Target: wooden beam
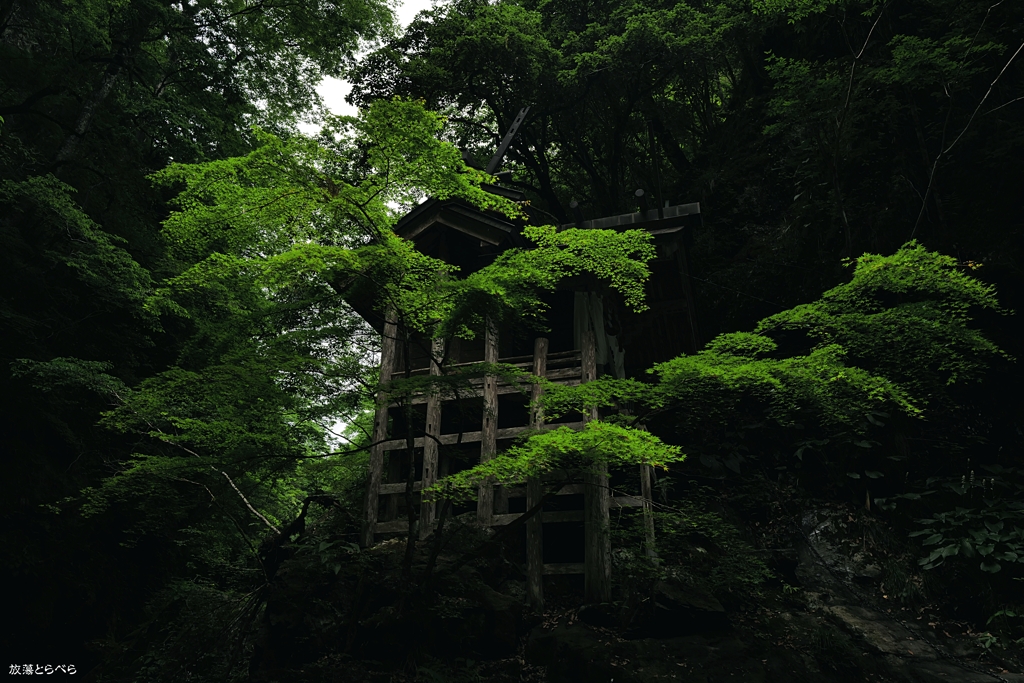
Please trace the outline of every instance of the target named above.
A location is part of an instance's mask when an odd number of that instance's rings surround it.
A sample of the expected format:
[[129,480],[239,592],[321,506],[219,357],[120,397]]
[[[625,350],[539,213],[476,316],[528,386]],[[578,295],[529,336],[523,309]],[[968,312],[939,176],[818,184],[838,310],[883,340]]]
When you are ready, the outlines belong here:
[[[404,494],[407,486],[406,482],[397,481],[395,482],[380,485],[379,490],[380,495],[396,495]],[[418,492],[422,490],[423,486],[423,481],[417,481],[413,483],[413,492]]]
[[[550,353],[548,354],[548,366],[571,364],[579,370],[576,362],[581,358],[578,350]],[[523,369],[532,369],[532,355],[512,357],[499,358],[498,362],[508,365],[513,365]],[[476,365],[480,361],[465,361],[467,362],[452,363],[448,366],[450,370]],[[413,369],[410,376],[420,376],[428,374],[428,367]],[[404,378],[404,371],[393,371],[393,378]],[[650,305],[656,305],[656,301]]]
[[[583,484],[566,484],[554,494],[560,496],[581,494],[585,493]],[[527,495],[527,487],[521,486],[509,487],[509,498],[521,498]],[[543,477],[541,480],[544,481]]]
[[585,563],[553,563],[544,565],[544,575],[562,575],[585,574]]
[[376,525],[376,534],[394,533],[407,534],[409,524],[407,519],[399,519],[387,522],[381,522]]
[[383,442],[387,435],[388,413],[389,400],[382,386],[392,378],[397,345],[397,324],[390,321],[396,317],[393,311],[388,311],[385,316],[387,321],[384,325],[381,346],[381,360],[380,379],[381,387],[378,391],[372,438],[372,443],[376,444],[370,449],[369,472],[364,508],[364,518],[360,541],[364,548],[373,545],[378,513],[378,490],[381,483],[383,460]]
[[[579,368],[565,368],[549,371],[547,378],[567,386],[574,386],[579,385]],[[496,394],[499,395],[522,394],[525,389],[521,386],[498,380]],[[483,388],[486,383],[486,379],[469,379],[469,389],[461,397],[461,400],[473,395],[472,391],[478,388]],[[419,394],[411,399],[412,405],[420,405],[427,401],[428,397]],[[442,400],[456,400],[452,397],[448,396]]]
[[[481,437],[481,463],[486,462],[493,458],[496,452],[498,405],[497,378],[493,375],[488,375],[484,378],[483,389],[484,404]],[[477,519],[480,524],[488,525],[494,512],[494,488],[488,481],[478,487]],[[484,361],[488,363],[496,363],[498,359],[498,332],[492,319],[487,318],[485,325],[485,346]]]
[[[396,494],[405,491],[405,483],[402,482],[401,453],[398,448],[388,449],[386,444],[401,441],[404,450],[404,440],[393,440],[384,444],[381,449],[386,452],[392,451],[388,457],[388,470],[386,480],[379,488],[379,494],[385,497],[385,506],[384,521],[392,521],[398,518],[398,496],[389,494]],[[393,491],[385,491],[392,485],[400,488]]]
[[[607,466],[602,464],[593,471],[584,475],[585,495],[584,503],[585,521],[585,602],[590,603],[610,602],[611,597],[611,577],[610,568],[611,560],[609,498]],[[596,377],[596,347],[594,330],[588,329],[581,333],[582,371],[582,382],[594,381]],[[596,420],[598,416],[596,408],[584,412],[584,423]]]
[[[481,432],[462,432],[460,441],[460,434],[445,434],[438,437],[442,445],[451,445],[477,443],[481,441]],[[533,429],[530,425],[521,427],[504,428],[497,431],[497,440],[511,439]],[[405,439],[394,439],[381,443],[383,451],[405,450],[406,446]],[[566,427],[576,430],[582,429],[584,422],[571,422],[573,423],[550,424],[541,425],[541,430],[548,431],[562,427]],[[424,441],[423,436],[415,439],[414,445],[418,448],[423,447]]]
[[[539,514],[527,521],[527,597],[529,607],[540,613],[543,608],[543,520]],[[549,340],[545,338],[536,338],[534,343],[533,366],[532,370],[534,375],[541,377],[546,376]],[[538,383],[532,386],[530,428],[541,429],[544,422],[543,412],[537,403],[543,393],[543,389]],[[526,503],[528,511],[538,504],[542,497],[542,481],[537,477],[528,479],[526,490]]]
[[[435,389],[429,393],[426,409],[425,430],[423,453],[422,490],[428,488],[436,482],[438,461],[438,442],[435,438],[440,435],[441,401],[439,394]],[[423,495],[421,499],[421,506],[419,522],[419,536],[422,541],[432,530],[435,517],[436,502],[433,496]],[[443,358],[445,351],[445,343],[443,339],[433,339],[431,347],[430,376],[439,376],[441,372],[439,361]]]
[[655,558],[655,532],[652,502],[652,467],[645,465],[640,465],[641,492],[644,520],[645,540],[645,553],[648,557]]
[[[584,521],[584,510],[569,510],[565,511],[557,511],[543,512],[526,521],[528,533],[530,523],[539,518],[544,524],[553,523],[578,522]],[[503,526],[512,522],[521,517],[525,513],[507,513],[500,515],[492,515],[491,526]]]

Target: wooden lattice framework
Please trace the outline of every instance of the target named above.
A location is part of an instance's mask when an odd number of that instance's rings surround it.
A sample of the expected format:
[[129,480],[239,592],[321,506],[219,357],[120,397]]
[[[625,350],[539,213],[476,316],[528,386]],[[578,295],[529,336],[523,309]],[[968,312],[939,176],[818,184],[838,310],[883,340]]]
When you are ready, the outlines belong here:
[[[691,233],[683,228],[700,223],[700,207],[697,203],[671,206],[648,207],[640,190],[640,212],[585,220],[579,206],[573,201],[574,222],[560,229],[642,229],[651,234],[658,251],[647,288],[649,311],[635,314],[618,310],[602,321],[589,319],[569,351],[564,339],[553,353],[547,338],[535,338],[532,355],[499,357],[499,330],[489,323],[483,332],[483,361],[513,365],[554,382],[570,384],[592,381],[598,376],[597,334],[606,349],[612,339],[626,360],[612,369],[619,376],[636,376],[650,365],[700,348],[686,245]],[[583,510],[545,510],[526,521],[527,590],[529,602],[538,609],[543,604],[543,575],[583,574],[587,602],[610,600],[611,578],[610,508],[642,507],[648,548],[653,548],[654,528],[651,506],[652,471],[644,466],[639,472],[641,496],[611,496],[606,472],[595,472],[562,487],[556,495],[584,495]],[[457,265],[468,274],[507,248],[528,246],[520,235],[522,225],[454,198],[445,200],[429,199],[408,213],[394,228],[397,234],[414,242],[419,250]],[[480,443],[479,460],[493,459],[501,442],[529,431],[553,428],[536,409],[522,424],[499,429],[499,396],[520,391],[489,375],[475,385],[483,402],[479,430],[442,433],[442,418],[452,407],[452,400],[431,392],[412,401],[425,406],[423,435],[413,440],[422,457],[421,475],[412,488],[415,495],[436,482],[446,462],[441,449],[450,446]],[[368,547],[382,535],[408,532],[409,520],[399,518],[400,498],[406,494],[408,471],[402,473],[397,457],[388,457],[388,472],[384,472],[385,454],[409,450],[406,439],[388,437],[390,400],[383,392],[376,407],[361,543]],[[516,520],[522,513],[509,513],[509,499],[526,498],[526,510],[534,508],[542,498],[545,481],[528,481],[525,486],[508,488],[485,485],[479,488],[476,523],[482,526],[502,526]],[[546,563],[543,558],[544,524],[582,521],[584,526],[584,563]],[[382,334],[380,382],[382,387],[403,374],[396,372],[398,331],[394,316],[384,316],[383,325],[368,307],[353,303]],[[421,361],[417,373],[441,374],[439,359],[448,358],[446,369],[458,366],[444,340],[433,340],[429,359]],[[418,535],[424,539],[434,528],[438,503],[420,494]],[[483,185],[484,189],[514,201],[524,201],[523,193],[496,185]],[[487,170],[492,171],[528,109],[523,109]],[[563,283],[561,289],[590,296],[595,293],[588,282]],[[551,315],[579,322],[577,304],[568,304]],[[579,429],[598,416],[594,410],[575,423],[557,425]],[[543,224],[548,216],[531,214],[532,223]],[[538,399],[541,386],[534,384],[532,399]]]
[[[606,471],[584,475],[582,482],[563,485],[556,495],[584,494],[584,510],[542,512],[526,522],[527,593],[529,602],[539,608],[543,601],[543,574],[584,574],[586,600],[599,602],[611,599],[611,546],[609,528],[610,507],[643,507],[650,521],[650,468],[642,467],[640,474],[642,497],[611,495]],[[422,448],[422,475],[412,488],[417,494],[437,481],[440,445],[480,443],[480,461],[489,461],[497,452],[498,440],[513,438],[527,431],[566,426],[578,429],[597,417],[596,409],[584,415],[581,422],[546,426],[540,409],[531,410],[528,424],[498,430],[498,394],[517,392],[519,388],[500,382],[496,376],[486,376],[478,383],[483,399],[480,431],[443,434],[440,429],[443,404],[454,401],[433,393],[413,399],[413,403],[426,403],[425,436],[415,439],[415,448]],[[407,485],[397,467],[384,476],[384,453],[407,450],[406,439],[387,439],[389,404],[386,394],[379,398],[374,425],[362,542],[370,546],[380,534],[408,531],[409,520],[397,518],[398,498],[405,494]],[[595,338],[592,329],[582,333],[582,349],[549,354],[547,338],[535,338],[533,357],[498,358],[498,331],[489,325],[485,337],[485,362],[511,364],[554,382],[574,384],[596,380]],[[525,497],[527,511],[540,503],[544,482],[532,479],[523,487],[508,488],[482,484],[478,492],[477,523],[483,526],[504,526],[525,513],[508,513],[508,499]],[[584,522],[584,562],[551,564],[543,562],[543,527],[545,523]],[[398,375],[395,370],[397,328],[393,322],[385,324],[381,358],[381,383],[387,382]],[[421,495],[418,533],[422,540],[434,528],[437,503]],[[441,374],[436,359],[444,357],[444,340],[433,341],[429,373]],[[533,384],[531,405],[540,397],[541,385]],[[384,497],[385,520],[379,520],[380,498]],[[653,544],[653,523],[648,524],[649,546]]]

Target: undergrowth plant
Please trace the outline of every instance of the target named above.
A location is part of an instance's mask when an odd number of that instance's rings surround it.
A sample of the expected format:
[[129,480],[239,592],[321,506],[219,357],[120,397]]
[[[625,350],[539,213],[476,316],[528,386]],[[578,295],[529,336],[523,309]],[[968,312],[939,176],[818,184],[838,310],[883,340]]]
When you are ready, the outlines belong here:
[[763,584],[773,576],[768,566],[735,526],[710,508],[711,489],[704,487],[696,490],[672,508],[665,506],[654,512],[655,536],[654,556],[647,552],[642,515],[636,514],[618,519],[613,526],[614,575],[626,593],[649,591],[655,581],[670,580],[685,583],[720,597],[738,596],[747,597],[759,595]]

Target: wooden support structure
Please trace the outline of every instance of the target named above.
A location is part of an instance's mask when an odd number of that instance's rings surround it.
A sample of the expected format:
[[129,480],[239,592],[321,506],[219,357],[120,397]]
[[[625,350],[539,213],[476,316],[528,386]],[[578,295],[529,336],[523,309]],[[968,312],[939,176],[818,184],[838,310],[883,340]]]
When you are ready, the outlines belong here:
[[656,557],[655,548],[655,532],[652,502],[652,468],[647,465],[640,465],[641,495],[644,519],[645,541],[645,554],[650,558]]
[[384,386],[391,381],[397,346],[397,323],[391,320],[396,316],[390,310],[386,315],[386,320],[383,330],[381,346],[381,360],[380,381],[381,387],[378,391],[370,454],[369,469],[363,526],[360,541],[364,548],[373,544],[378,515],[378,504],[383,464],[384,444],[387,434],[389,402]]
[[[483,391],[483,411],[481,435],[481,463],[491,460],[497,451],[498,395],[497,377],[490,373],[484,378]],[[480,524],[489,525],[494,512],[494,486],[488,482],[480,485],[478,489],[478,498],[477,519]],[[484,361],[488,363],[497,363],[499,351],[498,332],[492,320],[488,318],[486,323]]]
[[[609,602],[611,598],[611,560],[609,496],[607,465],[602,463],[593,471],[584,475],[585,577],[584,597],[587,604]],[[581,333],[582,374],[581,383],[596,380],[596,354],[595,333],[591,328]],[[598,419],[597,409],[587,410],[583,417],[585,423]]]
[[[425,431],[423,450],[422,490],[432,486],[437,480],[438,460],[441,413],[441,399],[437,388],[429,390],[426,408]],[[424,492],[421,496],[421,508],[419,522],[419,536],[421,540],[427,537],[432,529],[435,518],[436,500]],[[431,376],[439,376],[441,372],[440,361],[444,358],[445,344],[444,339],[433,339],[431,347],[431,355],[429,369]]]
[[[563,484],[556,495],[584,495],[583,510],[542,511],[526,522],[527,600],[532,609],[542,610],[544,601],[544,575],[584,574],[585,601],[589,603],[609,602],[611,595],[610,507],[643,508],[646,545],[653,550],[653,519],[650,506],[652,482],[650,468],[640,468],[641,496],[611,495],[606,464],[584,475],[583,482]],[[498,439],[513,438],[529,430],[543,430],[567,427],[578,430],[599,417],[596,409],[588,409],[581,422],[548,425],[538,403],[544,391],[539,383],[532,386],[529,425],[498,429],[498,398],[502,386],[495,375],[486,375],[478,385],[484,400],[481,431],[442,435],[440,422],[444,400],[436,389],[429,389],[418,402],[426,404],[424,436],[415,439],[416,449],[423,448],[423,476],[413,484],[414,493],[420,492],[437,482],[442,446],[480,442],[480,462],[485,462],[496,456]],[[398,519],[399,501],[407,486],[400,476],[408,464],[400,461],[399,454],[407,447],[404,439],[386,440],[388,396],[381,391],[375,422],[363,541],[368,546],[379,533],[404,533],[408,528],[408,520]],[[521,358],[505,359],[530,368],[532,374],[571,385],[597,379],[595,332],[587,329],[581,335],[581,350],[549,354],[549,341],[544,338],[535,339],[533,355],[529,362],[520,362]],[[584,522],[584,563],[543,563],[543,524]],[[522,513],[509,514],[493,484],[480,485],[477,519],[481,525],[500,526],[516,520]],[[502,488],[504,499],[526,496],[526,509],[533,509],[543,497],[544,481],[566,476],[562,474],[527,480],[526,485]],[[432,531],[438,502],[421,493],[419,537],[424,538]],[[386,332],[382,358],[381,378],[392,377],[396,354],[395,331],[393,324]],[[484,361],[498,363],[498,331],[489,323],[484,342]],[[433,340],[428,373],[440,376],[445,349],[443,340]],[[381,482],[382,456],[389,451],[395,455],[388,482]],[[382,494],[387,500],[384,520],[377,521],[378,499]]]
[[[526,549],[527,561],[527,600],[530,607],[539,612],[543,607],[543,519],[541,514],[537,514],[526,522],[527,545]],[[536,338],[534,344],[534,352],[532,373],[539,378],[546,375],[549,341],[545,338]],[[543,392],[543,388],[539,383],[533,385],[531,395],[531,411],[530,428],[541,429],[544,419],[543,412],[537,403]],[[538,505],[542,497],[542,481],[538,478],[531,478],[527,481],[526,500],[526,507],[528,511]]]
[[[374,419],[361,545],[368,546],[383,535],[410,533],[409,519],[419,516],[418,538],[428,537],[434,526],[439,502],[426,492],[440,478],[469,464],[462,461],[479,442],[479,462],[488,462],[497,455],[499,442],[521,436],[529,430],[580,429],[599,417],[596,409],[588,410],[580,422],[549,424],[537,406],[543,391],[538,383],[532,390],[532,413],[523,413],[515,395],[523,390],[522,382],[478,372],[473,368],[458,399],[432,387],[401,400],[404,416],[392,412],[396,425],[406,421],[413,443],[387,436],[390,409],[389,383],[396,379],[397,342],[396,313],[388,310],[383,331],[380,384]],[[526,520],[527,598],[532,609],[543,609],[545,575],[583,574],[586,603],[609,602],[611,595],[610,507],[633,507],[643,514],[646,552],[654,554],[653,473],[650,467],[640,467],[639,495],[611,495],[607,465],[592,464],[580,481],[566,471],[529,479],[524,485],[503,486],[487,479],[477,487],[476,523],[482,526],[500,526],[521,518],[522,513],[509,514],[509,497],[531,510],[541,503],[546,486],[560,486],[557,496],[583,496],[582,510],[575,498],[564,499]],[[657,208],[585,221],[574,201],[575,227],[582,229],[643,229],[657,242],[659,256],[651,266],[651,290],[673,295],[623,324],[629,332],[616,340],[614,360],[618,377],[699,348],[700,340],[687,251],[691,231],[682,231],[700,220],[700,204],[664,206],[659,177],[655,177]],[[460,266],[467,275],[492,262],[496,255],[519,247],[524,223],[455,198],[429,198],[397,222],[393,231],[421,253]],[[603,338],[612,320],[601,321],[596,308],[574,312],[575,292],[590,287],[593,279],[582,274],[559,283],[547,320],[551,327],[550,339],[535,339],[532,357],[517,337],[507,344],[511,355],[501,362],[569,387],[596,380],[599,347],[612,346]],[[480,339],[467,340],[465,363],[457,363],[454,346],[446,353],[440,341],[432,342],[429,360],[418,343],[426,341],[409,329],[402,331],[416,337],[417,347],[404,362],[411,376],[440,375],[480,362]],[[544,524],[581,523],[584,528],[584,562],[568,548],[562,558],[573,562],[544,563]],[[498,321],[487,318],[482,331],[484,362],[499,362]],[[358,290],[350,303],[377,326],[375,297]],[[518,202],[526,196],[501,185],[488,185],[485,190]],[[496,167],[520,120],[528,113],[524,108],[489,165]],[[422,463],[422,475],[413,484],[411,505],[404,501],[409,473]],[[452,410],[455,400],[476,411],[482,398],[481,422],[464,410]],[[446,413],[445,425],[450,433],[442,433],[442,412]],[[389,453],[386,481],[382,462]],[[504,410],[499,430],[499,400]],[[556,531],[548,528],[549,547]]]

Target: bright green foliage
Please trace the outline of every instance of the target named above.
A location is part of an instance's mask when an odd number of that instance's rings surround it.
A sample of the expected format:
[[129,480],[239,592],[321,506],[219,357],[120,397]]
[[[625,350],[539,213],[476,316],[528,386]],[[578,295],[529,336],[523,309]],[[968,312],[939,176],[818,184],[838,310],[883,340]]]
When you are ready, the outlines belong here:
[[994,288],[972,277],[956,259],[929,251],[914,241],[891,256],[866,255],[856,260],[852,282],[827,291],[817,303],[800,306],[762,321],[756,330],[760,335],[776,335],[794,332],[805,334],[819,349],[836,343],[848,351],[854,362],[896,382],[919,401],[926,402],[943,386],[977,379],[992,360],[1005,354],[980,331],[970,326],[973,316],[984,310],[1004,312],[996,298]]
[[261,132],[261,147],[245,157],[192,166],[174,165],[154,177],[160,182],[186,184],[165,229],[176,256],[196,263],[173,280],[150,305],[174,307],[172,291],[183,295],[202,287],[219,289],[225,297],[226,312],[233,312],[229,282],[242,276],[272,294],[305,277],[350,293],[368,292],[379,309],[394,308],[410,328],[464,334],[479,328],[484,311],[500,317],[520,315],[535,317],[544,310],[537,291],[552,289],[562,277],[588,270],[609,281],[635,307],[641,306],[642,282],[648,273],[645,262],[654,256],[647,236],[637,231],[557,231],[550,227],[532,227],[524,233],[539,245],[534,250],[508,250],[491,265],[460,280],[451,266],[417,252],[410,243],[396,238],[387,230],[400,216],[389,204],[405,207],[423,193],[442,200],[457,195],[481,207],[515,216],[521,213],[513,203],[478,188],[487,175],[465,167],[456,148],[435,139],[443,120],[412,101],[379,102],[358,119],[334,119],[317,141],[299,137],[286,140]]
[[669,414],[691,448],[712,452],[719,438],[725,448],[736,439],[722,434],[741,431],[740,425],[761,426],[766,419],[780,429],[811,427],[821,440],[803,442],[823,446],[831,439],[871,448],[862,435],[880,422],[874,417],[891,410],[926,418],[928,406],[948,404],[947,386],[976,379],[987,363],[1003,354],[998,347],[970,324],[980,310],[1002,311],[991,287],[975,279],[954,260],[911,243],[891,256],[866,255],[857,260],[851,281],[829,290],[817,301],[765,318],[753,331],[720,335],[695,355],[679,357],[651,368],[655,383],[605,378],[576,387],[550,386],[541,400],[547,414],[556,415],[631,402],[644,407],[641,415]]
[[823,12],[833,6],[842,4],[841,0],[752,0],[751,4],[754,13],[767,15],[784,14],[790,23],[794,24],[810,15]]
[[184,186],[174,201],[178,209],[165,223],[165,232],[176,254],[183,258],[200,257],[213,250],[249,257],[272,258],[308,245],[351,247],[379,237],[422,192],[441,199],[457,195],[469,199],[479,206],[516,213],[513,203],[478,189],[486,174],[465,167],[457,149],[436,139],[444,120],[415,102],[396,100],[369,108],[358,117],[331,117],[317,139],[294,136],[286,139],[257,129],[258,147],[249,155],[196,165],[174,164],[153,176],[158,183]]
[[[107,484],[107,497],[147,477],[223,488],[236,475],[260,490],[294,471],[295,462],[327,456],[331,449],[326,431],[332,420],[356,420],[374,400],[376,336],[347,303],[353,298],[397,318],[401,334],[475,335],[482,331],[484,316],[529,319],[543,325],[541,293],[571,274],[594,273],[640,308],[647,261],[654,256],[648,236],[637,231],[556,231],[551,227],[529,227],[525,232],[537,247],[507,250],[491,264],[461,279],[456,268],[422,254],[389,229],[399,216],[388,204],[409,202],[422,193],[441,198],[457,196],[482,208],[518,215],[517,206],[478,187],[487,175],[465,167],[456,148],[435,138],[443,121],[414,101],[380,101],[355,119],[333,119],[319,139],[283,138],[259,131],[260,146],[247,156],[195,165],[173,165],[154,178],[182,188],[164,231],[181,274],[168,279],[146,304],[154,312],[188,319],[194,330],[176,367],[144,381],[103,419],[108,427],[149,436],[154,443]],[[480,366],[437,377],[416,377],[387,385],[392,401],[433,388],[445,393],[468,392],[469,379],[491,370],[519,381],[518,369]]]
[[434,485],[435,490],[455,500],[466,500],[476,495],[478,485],[488,481],[506,485],[524,483],[527,478],[540,476],[558,470],[577,473],[595,471],[600,464],[613,465],[647,465],[666,468],[669,463],[679,462],[685,459],[679,447],[664,444],[656,437],[648,432],[594,420],[578,431],[565,427],[533,434],[489,461],[449,476]]
[[[140,624],[142,605],[171,577],[213,577],[223,588],[231,569],[248,582],[252,552],[243,537],[249,513],[221,474],[184,481],[135,479],[131,508],[114,501],[109,512],[84,520],[73,501],[61,503],[59,518],[41,510],[127,467],[132,452],[187,455],[178,447],[134,433],[121,435],[96,425],[101,415],[120,399],[133,400],[140,382],[181,361],[183,372],[196,374],[180,402],[196,397],[194,384],[257,365],[236,352],[219,373],[209,371],[204,359],[222,352],[234,331],[256,345],[271,326],[202,315],[200,303],[214,310],[213,297],[188,302],[192,319],[157,318],[144,307],[156,287],[191,264],[167,259],[161,229],[170,193],[154,187],[146,176],[174,161],[188,163],[246,154],[254,145],[253,123],[282,135],[320,110],[316,87],[325,73],[337,75],[363,42],[392,31],[390,8],[376,0],[313,0],[309,2],[214,0],[6,0],[0,3],[0,423],[5,487],[0,500],[4,546],[19,549],[0,558],[0,570],[24,588],[4,608],[21,627],[0,637],[2,650],[29,652],[41,642],[58,642],[61,650],[110,637],[108,653],[124,649],[123,636]],[[293,517],[292,494],[231,470],[235,482],[272,518]],[[178,433],[156,407],[142,404],[132,431],[151,432],[157,426],[172,440],[203,430],[189,423]],[[123,680],[165,680],[197,674],[160,666],[124,674]],[[292,432],[279,424],[272,440],[266,419],[255,422],[262,438],[286,445]],[[223,426],[228,411],[200,418],[186,405],[181,416]],[[146,552],[119,547],[132,524]],[[203,633],[207,646],[225,633],[221,627]],[[213,665],[204,673],[212,680],[230,680]],[[228,399],[248,398],[240,380]],[[175,645],[159,652],[172,658]]]

